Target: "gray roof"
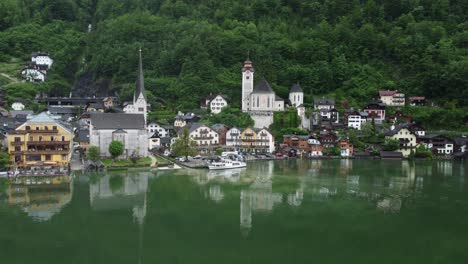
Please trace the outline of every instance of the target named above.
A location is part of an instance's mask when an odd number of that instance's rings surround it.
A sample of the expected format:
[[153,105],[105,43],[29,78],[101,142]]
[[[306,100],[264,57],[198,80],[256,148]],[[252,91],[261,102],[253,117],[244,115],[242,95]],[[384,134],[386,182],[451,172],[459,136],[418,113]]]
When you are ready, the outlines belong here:
[[77,132],[77,138],[79,142],[89,142],[89,129],[79,129]]
[[135,98],[137,98],[141,93],[146,99],[145,94],[144,80],[142,63],[141,48],[140,50],[139,57],[138,74],[137,78],[136,89]]
[[97,129],[145,129],[145,122],[143,114],[137,114],[115,113],[97,113],[92,115],[91,116],[91,124]]
[[262,79],[259,84],[257,84],[253,90],[252,94],[261,93],[274,93],[274,92],[270,85],[266,80],[267,79]]
[[402,123],[404,124],[400,124],[396,126],[395,127],[393,130],[388,131],[385,135],[388,136],[392,136],[398,133],[400,130],[405,128],[411,131],[410,128],[413,124],[411,123]]
[[323,99],[314,99],[314,104],[317,105],[335,105],[335,100],[333,99],[321,98]]
[[76,114],[78,110],[78,107],[60,106],[48,106],[48,111],[52,114]]
[[299,84],[297,83],[293,85],[290,91],[290,93],[303,93],[303,91]]
[[30,110],[12,110],[10,111],[11,117],[16,117],[16,115],[24,115],[29,116],[27,115],[32,115],[34,112]]
[[162,144],[169,144],[171,141],[171,137],[164,137],[160,138],[161,145]]
[[275,95],[275,101],[284,101],[283,98],[282,98],[277,95]]

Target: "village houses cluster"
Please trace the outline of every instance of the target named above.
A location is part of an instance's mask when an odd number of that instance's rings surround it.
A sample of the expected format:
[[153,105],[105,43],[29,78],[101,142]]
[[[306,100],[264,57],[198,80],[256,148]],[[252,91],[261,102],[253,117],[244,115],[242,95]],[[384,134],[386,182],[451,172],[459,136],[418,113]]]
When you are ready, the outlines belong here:
[[[213,155],[220,149],[256,154],[272,154],[307,157],[318,157],[326,155],[330,149],[338,150],[341,157],[362,157],[371,155],[369,150],[357,153],[346,132],[350,130],[362,130],[366,123],[370,122],[374,125],[391,124],[391,128],[385,131],[387,139],[396,139],[399,143],[399,148],[393,152],[381,151],[381,156],[392,158],[408,157],[418,146],[423,146],[437,155],[466,155],[467,140],[464,136],[452,139],[439,135],[426,134],[423,128],[398,111],[391,115],[386,114],[387,107],[400,107],[408,104],[417,106],[426,104],[424,97],[409,97],[407,103],[405,94],[399,91],[381,90],[377,100],[370,102],[362,109],[346,109],[341,116],[333,98],[317,98],[313,100],[313,108],[307,110],[304,104],[304,93],[299,83],[292,84],[287,100],[277,95],[267,80],[263,78],[254,85],[254,63],[248,59],[244,62],[241,72],[242,76],[241,93],[241,110],[253,119],[254,123],[253,127],[228,127],[224,124],[206,125],[203,121],[203,117],[191,112],[186,113],[178,112],[174,117],[174,122],[170,124],[161,124],[154,122],[148,122],[148,113],[150,106],[145,95],[145,90],[141,51],[140,50],[136,88],[132,102],[120,103],[117,97],[88,98],[72,97],[55,98],[49,97],[37,98],[48,105],[48,111],[37,115],[25,110],[25,105],[19,100],[13,103],[11,111],[2,110],[0,119],[2,123],[0,127],[3,144],[8,148],[11,162],[20,167],[26,167],[41,164],[66,165],[69,161],[74,137],[77,145],[84,150],[88,150],[90,146],[99,146],[101,157],[110,157],[108,146],[113,141],[121,141],[124,146],[123,158],[148,156],[151,150],[170,155],[172,146],[183,130],[187,129],[198,153],[202,155]],[[309,131],[308,135],[288,134],[277,140],[268,128],[273,122],[274,113],[287,110],[289,108],[296,109],[300,122],[299,128]],[[33,53],[31,64],[21,72],[27,81],[45,81],[45,74],[53,62],[46,52]],[[200,108],[209,110],[210,116],[219,114],[231,103],[224,94],[211,94],[201,101]],[[71,128],[70,121],[76,121],[75,128]],[[345,131],[341,135],[336,131]]]

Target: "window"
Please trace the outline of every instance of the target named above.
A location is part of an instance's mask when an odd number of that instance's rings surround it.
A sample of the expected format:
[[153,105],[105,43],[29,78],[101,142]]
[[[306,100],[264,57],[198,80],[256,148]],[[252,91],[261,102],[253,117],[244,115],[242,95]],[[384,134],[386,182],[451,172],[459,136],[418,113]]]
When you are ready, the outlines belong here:
[[50,141],[54,141],[54,137],[52,135],[50,138]]
[[144,108],[140,107],[138,109],[139,112],[144,112]]
[[48,126],[45,126],[44,129],[47,130],[48,130]]
[[21,151],[21,147],[19,146],[15,146],[15,152],[17,152]]
[[26,126],[26,130],[30,130],[32,128],[30,126]]
[[39,141],[42,141],[42,136],[39,136]]
[[65,136],[62,136],[62,141],[65,141]]
[[36,131],[39,131],[39,127],[37,125],[35,128]]
[[15,137],[14,140],[16,142],[21,142],[21,138],[19,137]]
[[45,159],[46,161],[50,161],[51,160],[51,156],[52,155],[49,154],[45,155]]
[[63,154],[65,155],[62,155],[62,160],[67,160],[67,155]]

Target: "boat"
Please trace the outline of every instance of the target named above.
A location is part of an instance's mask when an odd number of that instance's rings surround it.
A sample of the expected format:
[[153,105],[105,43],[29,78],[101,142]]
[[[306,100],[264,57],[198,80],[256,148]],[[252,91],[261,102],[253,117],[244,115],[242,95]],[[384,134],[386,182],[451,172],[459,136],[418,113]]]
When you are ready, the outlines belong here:
[[219,158],[214,161],[209,163],[208,166],[209,170],[223,170],[230,169],[243,168],[247,166],[247,164],[246,163],[242,161],[242,156],[240,155],[236,152],[223,152],[221,156]]

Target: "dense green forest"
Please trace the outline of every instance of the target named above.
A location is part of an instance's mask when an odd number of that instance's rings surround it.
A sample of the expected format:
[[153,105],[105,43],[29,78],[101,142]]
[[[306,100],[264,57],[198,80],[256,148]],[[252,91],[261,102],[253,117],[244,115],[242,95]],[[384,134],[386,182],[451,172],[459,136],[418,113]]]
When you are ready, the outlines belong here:
[[[257,78],[266,77],[280,96],[286,98],[292,83],[299,82],[306,93],[306,102],[310,103],[313,97],[331,95],[351,106],[359,106],[376,96],[378,89],[399,89],[410,95],[422,95],[441,105],[448,102],[456,107],[467,106],[468,100],[468,1],[460,0],[214,0],[1,0],[0,5],[0,62],[8,63],[13,57],[28,61],[31,51],[50,51],[56,62],[44,90],[66,95],[81,76],[91,75],[94,82],[110,79],[110,88],[120,92],[124,100],[130,99],[135,82],[139,47],[143,49],[146,86],[153,105],[182,110],[197,107],[200,99],[210,93],[221,92],[228,95],[234,104],[240,104],[241,65],[248,52],[254,63]],[[88,24],[93,25],[88,33]]]

